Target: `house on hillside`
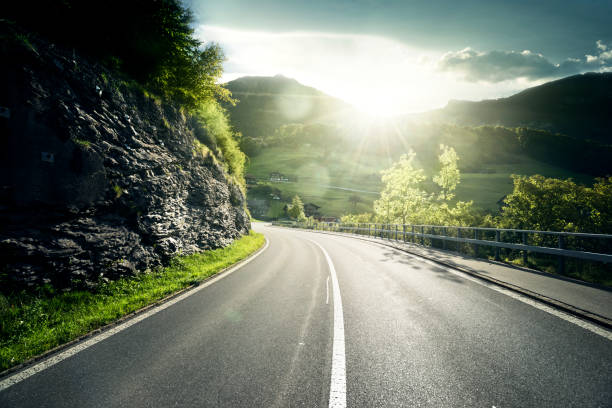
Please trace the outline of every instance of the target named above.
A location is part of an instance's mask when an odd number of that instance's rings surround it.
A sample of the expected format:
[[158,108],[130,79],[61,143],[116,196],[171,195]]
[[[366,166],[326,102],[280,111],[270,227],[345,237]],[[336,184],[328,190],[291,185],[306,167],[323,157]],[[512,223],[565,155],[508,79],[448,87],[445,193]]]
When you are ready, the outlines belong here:
[[269,176],[269,181],[274,182],[289,182],[289,178],[281,173],[277,172],[271,172]]
[[250,174],[247,174],[245,177],[245,181],[247,185],[256,185],[257,183],[257,179],[254,175]]
[[319,211],[321,207],[313,203],[308,203],[304,204],[304,212],[307,217],[314,216],[312,217],[320,216]]

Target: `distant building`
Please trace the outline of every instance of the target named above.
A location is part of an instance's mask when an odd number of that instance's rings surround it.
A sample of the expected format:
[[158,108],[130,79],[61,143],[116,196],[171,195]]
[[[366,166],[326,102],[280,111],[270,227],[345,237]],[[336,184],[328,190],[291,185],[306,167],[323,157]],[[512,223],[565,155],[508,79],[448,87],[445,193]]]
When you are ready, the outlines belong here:
[[281,173],[277,172],[271,172],[269,176],[269,181],[274,182],[289,182],[289,178]]
[[245,181],[247,185],[253,185],[257,184],[257,179],[254,175],[250,174],[247,174],[245,177]]
[[315,217],[320,215],[319,211],[321,207],[313,203],[307,203],[305,204],[304,205],[304,212],[307,217],[311,217],[309,216]]

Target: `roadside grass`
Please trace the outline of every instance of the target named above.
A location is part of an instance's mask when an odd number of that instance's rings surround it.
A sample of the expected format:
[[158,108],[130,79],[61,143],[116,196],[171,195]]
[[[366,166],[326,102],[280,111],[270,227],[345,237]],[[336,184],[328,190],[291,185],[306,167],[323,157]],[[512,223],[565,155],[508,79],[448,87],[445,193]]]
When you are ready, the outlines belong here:
[[251,231],[249,235],[244,236],[234,242],[228,247],[175,258],[170,266],[156,271],[101,284],[95,291],[75,291],[67,292],[55,291],[50,286],[40,287],[36,293],[25,293],[0,294],[0,371],[8,369],[48,350],[77,338],[89,332],[209,277],[252,254],[264,244],[265,239],[263,235]]

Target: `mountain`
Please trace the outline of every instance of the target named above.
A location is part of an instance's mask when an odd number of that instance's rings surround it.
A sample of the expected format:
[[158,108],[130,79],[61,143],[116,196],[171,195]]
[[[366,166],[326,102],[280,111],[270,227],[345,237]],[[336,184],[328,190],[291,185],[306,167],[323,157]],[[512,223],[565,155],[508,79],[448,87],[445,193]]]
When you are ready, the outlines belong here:
[[612,145],[612,73],[586,73],[565,78],[527,89],[510,97],[476,102],[460,101],[450,101],[445,108],[420,115],[420,119],[425,119],[435,122],[446,122],[470,126],[487,124],[514,127],[526,127],[545,130],[555,133],[560,133],[582,139],[590,139]]
[[278,75],[273,77],[243,77],[227,83],[226,87],[239,102],[234,106],[226,103],[225,107],[229,112],[233,126],[245,136],[252,138],[264,138],[272,135],[277,128],[286,124],[295,123],[314,124],[312,123],[332,124],[337,123],[340,116],[353,112],[353,108],[345,102],[327,95],[316,89],[301,84],[295,80]]
[[[350,212],[370,211],[381,187],[380,170],[387,168],[403,153],[414,150],[419,165],[424,168],[430,178],[436,170],[439,145],[443,144],[454,147],[459,156],[462,181],[457,190],[457,198],[464,201],[474,200],[477,206],[495,211],[501,198],[512,190],[511,174],[529,175],[540,174],[548,177],[569,178],[588,184],[595,177],[612,173],[612,143],[606,143],[604,130],[609,126],[609,120],[603,112],[610,106],[605,90],[610,78],[609,74],[589,74],[569,78],[526,90],[509,98],[478,102],[453,102],[443,109],[416,116],[388,118],[374,122],[347,104],[286,77],[244,77],[231,82],[227,86],[241,102],[227,108],[234,126],[244,134],[240,145],[250,158],[248,170],[250,181],[248,196],[252,213],[258,217],[273,217],[282,215],[283,204],[290,202],[293,195],[299,194],[305,202],[318,206],[320,215],[338,216]],[[285,176],[286,182],[270,181],[270,175],[279,173]],[[577,129],[571,136],[554,132],[571,129]]]

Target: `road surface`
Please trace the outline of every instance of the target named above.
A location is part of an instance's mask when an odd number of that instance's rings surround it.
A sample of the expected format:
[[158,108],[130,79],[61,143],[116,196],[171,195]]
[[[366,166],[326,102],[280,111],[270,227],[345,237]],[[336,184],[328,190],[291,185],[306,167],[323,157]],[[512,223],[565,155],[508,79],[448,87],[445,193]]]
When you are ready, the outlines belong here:
[[256,225],[256,229],[268,236],[269,247],[249,263],[185,299],[1,391],[0,407],[289,407],[322,407],[346,405],[350,407],[612,407],[612,336],[593,331],[489,287],[390,248],[350,238]]

